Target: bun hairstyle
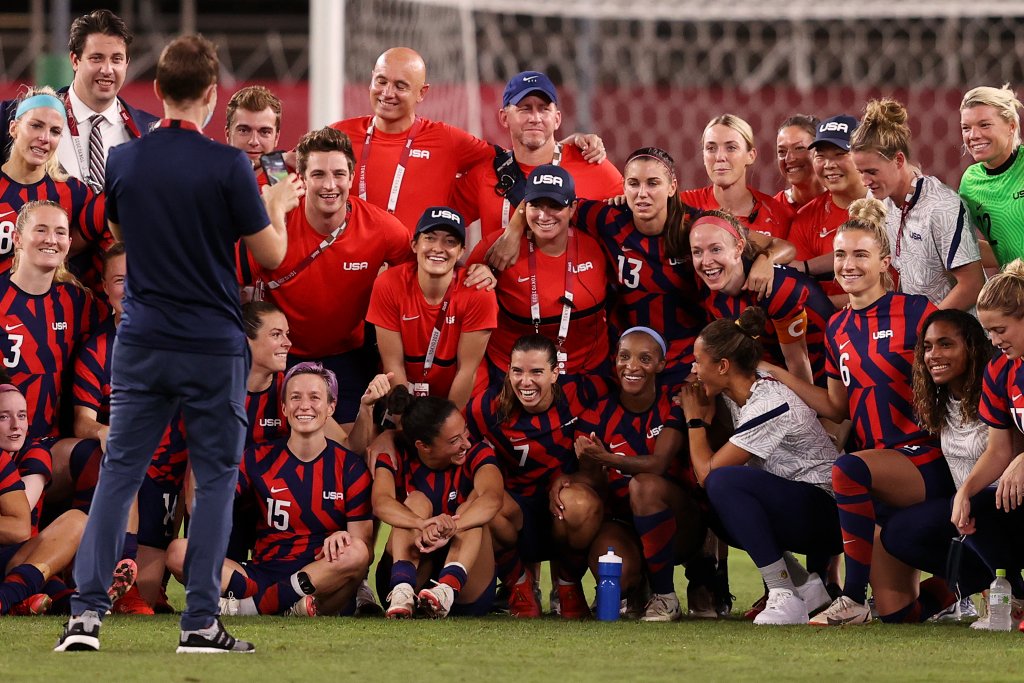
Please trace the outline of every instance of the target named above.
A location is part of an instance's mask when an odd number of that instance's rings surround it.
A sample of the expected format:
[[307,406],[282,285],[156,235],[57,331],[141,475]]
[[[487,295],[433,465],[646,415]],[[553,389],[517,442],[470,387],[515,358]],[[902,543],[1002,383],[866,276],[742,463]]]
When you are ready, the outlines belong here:
[[740,134],[747,146],[747,151],[754,150],[755,148],[753,129],[749,123],[740,117],[733,114],[724,114],[713,118],[707,123],[703,132],[701,140],[703,145],[704,139],[708,131],[716,125],[721,125],[729,128]]
[[412,402],[414,398],[405,384],[399,384],[391,389],[389,393],[373,405],[373,420],[375,425],[385,430],[390,429],[395,429],[402,420],[404,413]]
[[269,301],[252,301],[242,305],[243,328],[248,339],[255,340],[264,322],[264,317],[272,313],[282,313],[281,309],[275,304]]
[[[837,234],[852,231],[860,231],[870,233],[878,245],[880,258],[885,258],[891,256],[891,245],[885,225],[887,212],[885,206],[879,200],[871,198],[864,198],[853,201],[848,209],[850,219],[838,228]],[[894,290],[894,282],[890,273],[886,270],[881,273],[880,278],[882,284],[886,291]]]
[[760,307],[752,306],[742,311],[737,321],[725,318],[714,321],[702,330],[699,337],[703,344],[705,352],[716,362],[726,359],[742,373],[746,375],[754,375],[758,365],[764,354],[764,349],[758,337],[765,331],[766,315]]
[[960,111],[978,106],[991,106],[997,110],[999,116],[1006,122],[1015,126],[1013,141],[1014,145],[1021,145],[1020,120],[1018,110],[1024,107],[1008,83],[999,88],[984,86],[976,87],[965,94],[960,106]]
[[1003,267],[1002,271],[986,282],[980,293],[977,305],[979,310],[995,312],[1018,319],[1024,318],[1024,262],[1020,259],[1014,259]]
[[441,426],[453,413],[458,412],[457,406],[445,398],[433,396],[413,397],[402,413],[402,422],[401,434],[409,447],[414,447],[416,442],[420,441],[428,445],[432,443],[440,433]]
[[877,100],[870,100],[865,107],[862,120],[851,136],[850,149],[854,152],[875,152],[891,162],[901,151],[909,160],[911,132],[908,123],[908,114],[906,108],[896,100],[888,98]]
[[[24,86],[23,92],[19,95],[16,102],[10,111],[12,116],[17,110],[17,106],[31,98],[40,95],[47,95],[55,98],[62,99],[52,87],[45,85],[38,86]],[[55,147],[49,157],[44,164],[44,170],[47,176],[57,182],[66,182],[70,176],[64,169],[58,159]],[[13,143],[8,150],[7,160],[13,153]],[[66,118],[66,110],[61,114]]]
[[744,246],[742,255],[751,260],[755,259],[764,252],[758,245],[749,239],[749,230],[744,226],[729,212],[715,209],[702,211],[694,217],[687,216],[683,223],[683,229],[677,233],[668,232],[666,246],[669,254],[677,258],[684,258],[690,256],[689,234],[693,227],[701,223],[706,218],[715,219],[707,222],[718,226],[730,233],[735,241],[744,240]]

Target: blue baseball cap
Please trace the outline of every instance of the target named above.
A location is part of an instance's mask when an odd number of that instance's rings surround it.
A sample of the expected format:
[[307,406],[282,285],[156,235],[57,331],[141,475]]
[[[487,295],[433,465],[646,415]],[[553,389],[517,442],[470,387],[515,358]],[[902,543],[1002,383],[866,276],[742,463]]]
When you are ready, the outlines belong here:
[[464,245],[466,240],[465,223],[464,217],[454,209],[444,206],[433,206],[426,209],[417,223],[414,233],[414,237],[426,232],[430,232],[440,229],[455,235]]
[[540,93],[557,105],[558,101],[555,87],[549,78],[544,73],[533,71],[525,71],[514,76],[507,84],[503,93],[502,106],[516,105],[527,96],[534,93]]
[[818,127],[814,141],[808,146],[809,150],[823,143],[832,144],[845,151],[850,151],[850,141],[854,130],[858,127],[859,123],[855,117],[843,114],[832,117],[821,122]]
[[576,198],[574,181],[570,173],[560,166],[547,164],[536,167],[528,176],[524,200],[528,202],[543,198],[550,199],[563,206],[569,206]]

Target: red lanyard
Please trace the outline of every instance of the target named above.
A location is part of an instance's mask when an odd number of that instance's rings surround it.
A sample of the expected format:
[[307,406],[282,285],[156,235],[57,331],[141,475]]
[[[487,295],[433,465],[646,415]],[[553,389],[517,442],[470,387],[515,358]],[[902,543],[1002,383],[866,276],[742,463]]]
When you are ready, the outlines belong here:
[[[559,325],[557,341],[558,349],[562,350],[567,337],[571,313],[573,306],[573,294],[577,253],[577,247],[574,228],[568,227],[567,263],[564,284],[563,307]],[[540,332],[541,317],[537,281],[537,267],[534,240],[528,239],[528,262],[530,273],[531,299],[531,317],[536,333]]]
[[342,224],[335,229],[328,235],[324,239],[320,244],[287,274],[280,278],[266,283],[266,287],[272,290],[276,289],[289,281],[295,277],[310,265],[317,257],[337,240],[343,234],[346,229],[348,220],[351,215],[352,208],[350,203],[346,204],[346,217]]
[[[65,106],[68,131],[72,142],[72,146],[78,161],[80,172],[83,178],[89,177],[89,163],[80,139],[77,122],[68,92],[65,92],[62,98]],[[117,109],[122,121],[135,139],[140,137],[139,129],[126,109],[117,100]]]
[[[423,126],[423,119],[416,117],[413,124],[410,128],[396,169],[391,188],[386,209],[390,213],[394,215],[407,164],[415,136]],[[367,200],[366,165],[369,159],[371,144],[375,129],[374,118],[371,117],[360,158],[359,175],[359,198]]]
[[188,130],[196,132],[200,132],[198,126],[190,121],[174,119],[161,119],[154,128],[174,128]]
[[423,365],[423,378],[426,378],[433,363],[446,320],[447,312],[450,306],[451,299],[459,276],[458,269],[454,269],[452,279],[446,291],[437,317],[434,324]]
[[916,175],[912,184],[911,192],[907,194],[904,203],[900,209],[900,222],[896,240],[895,251],[895,256],[899,258],[901,251],[901,246],[902,236],[905,224],[911,210],[916,203],[917,194],[921,177]]

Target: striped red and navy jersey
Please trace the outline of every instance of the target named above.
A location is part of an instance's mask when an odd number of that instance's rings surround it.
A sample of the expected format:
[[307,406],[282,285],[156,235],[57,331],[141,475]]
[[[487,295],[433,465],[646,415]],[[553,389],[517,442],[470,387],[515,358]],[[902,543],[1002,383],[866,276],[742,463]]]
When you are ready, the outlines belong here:
[[452,465],[442,470],[432,469],[421,460],[415,450],[400,444],[396,445],[396,453],[382,453],[378,456],[375,467],[387,469],[394,476],[397,500],[403,503],[409,494],[418,491],[427,497],[433,505],[432,515],[446,514],[454,515],[461,504],[465,502],[474,489],[475,475],[486,465],[499,466],[497,457],[492,448],[484,442],[478,442],[469,449],[462,465]]
[[842,381],[847,388],[849,409],[854,428],[854,436],[860,448],[893,449],[911,445],[939,445],[919,424],[914,410],[911,380],[915,347],[924,318],[937,309],[923,296],[889,292],[864,309],[845,309],[836,313],[829,322],[827,330],[826,359],[828,377]]
[[0,274],[0,324],[4,325],[5,335],[0,337],[0,351],[13,382],[25,396],[29,412],[29,438],[58,434],[58,407],[64,372],[68,369],[77,346],[98,324],[103,311],[99,304],[84,290],[68,283],[54,283],[47,293],[39,295],[27,294],[10,281],[10,272]]
[[347,529],[347,523],[372,519],[371,496],[372,480],[364,458],[328,439],[326,449],[311,462],[303,462],[289,451],[286,438],[274,442],[256,445],[246,449],[239,468],[238,497],[254,502],[260,515],[253,558],[255,562],[312,560],[330,534]]
[[5,451],[0,451],[0,496],[15,491],[25,491],[25,486],[23,482],[13,455],[9,452]]
[[543,494],[554,477],[562,473],[570,473],[579,469],[574,447],[577,417],[597,402],[609,389],[606,382],[598,378],[565,375],[558,377],[562,395],[544,413],[534,414],[524,411],[517,405],[508,420],[502,422],[499,415],[499,395],[502,385],[494,386],[473,398],[467,409],[467,425],[474,440],[485,440],[492,446],[500,463],[507,491],[526,496]]
[[78,230],[89,246],[85,250],[69,260],[69,268],[87,286],[94,291],[101,292],[102,252],[115,241],[109,230],[105,216],[105,204],[103,196],[94,194],[88,186],[77,178],[69,177],[65,182],[59,182],[46,175],[38,182],[26,185],[19,183],[0,171],[0,271],[9,270],[14,255],[13,234],[17,213],[25,203],[38,200],[49,200],[60,204],[68,214],[70,228]]
[[[577,424],[577,433],[587,435],[594,433],[610,453],[629,457],[653,454],[659,434],[665,429],[674,429],[685,433],[685,421],[681,409],[673,404],[671,388],[662,386],[659,390],[656,401],[648,410],[641,413],[631,412],[621,405],[617,389],[599,401],[595,407],[584,412]],[[673,456],[663,476],[679,483],[690,489],[698,488],[696,480],[685,453],[681,452]],[[610,496],[623,500],[628,499],[630,475],[609,467],[607,471]]]
[[47,490],[52,479],[53,471],[51,450],[56,442],[56,438],[43,438],[29,441],[14,457],[18,467],[19,475],[23,478],[32,475],[39,475],[43,477],[45,484],[43,490],[31,511],[31,528],[33,537],[38,534],[41,515]]
[[[780,344],[795,342],[802,336],[806,339],[807,351],[815,383],[825,385],[825,364],[824,341],[828,321],[835,312],[835,307],[819,285],[810,278],[789,267],[776,265],[774,269],[773,291],[771,295],[759,301],[756,292],[744,290],[734,297],[723,291],[713,292],[701,283],[701,299],[705,308],[713,319],[738,319],[742,311],[755,304],[764,310],[767,319],[764,333],[760,339],[769,361],[784,365]],[[752,262],[743,259],[744,274],[749,275]]]
[[246,411],[248,419],[248,427],[246,433],[246,448],[258,443],[262,443],[279,439],[290,435],[290,429],[287,421],[281,411],[282,402],[280,393],[284,377],[283,371],[273,374],[270,386],[262,391],[256,392],[247,392],[246,401]]
[[627,206],[616,207],[602,202],[585,200],[578,203],[575,224],[582,230],[596,237],[617,275],[616,294],[612,307],[613,339],[632,326],[647,326],[661,333],[668,344],[666,372],[684,364],[687,375],[693,360],[693,345],[699,333],[708,322],[708,316],[699,303],[698,280],[690,258],[673,258],[666,251],[664,235],[644,235],[634,226],[631,212]]
[[979,409],[979,419],[989,426],[1004,430],[1015,429],[1024,433],[1024,361],[1019,358],[1011,361],[1001,352],[988,363],[984,377],[982,394]]
[[[111,385],[111,356],[115,333],[115,320],[111,317],[103,321],[96,332],[84,342],[77,355],[74,368],[73,404],[95,410],[97,423],[109,424],[109,416]],[[180,487],[184,480],[188,455],[183,416],[179,409],[169,424],[154,455],[147,474],[149,478],[161,483],[168,483]]]

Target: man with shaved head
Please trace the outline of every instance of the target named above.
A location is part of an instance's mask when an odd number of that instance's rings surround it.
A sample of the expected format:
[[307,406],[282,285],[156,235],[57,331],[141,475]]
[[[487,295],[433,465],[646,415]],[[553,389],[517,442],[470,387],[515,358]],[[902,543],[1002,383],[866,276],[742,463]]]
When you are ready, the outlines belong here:
[[[369,91],[372,115],[347,119],[330,125],[350,136],[356,160],[353,189],[359,197],[395,215],[412,233],[419,218],[427,207],[449,205],[456,177],[479,164],[490,165],[495,157],[495,147],[452,125],[416,116],[416,106],[423,101],[430,87],[426,79],[426,67],[421,55],[407,47],[393,47],[381,54],[373,69]],[[590,157],[598,155],[597,162],[604,159],[603,146],[597,136],[575,136],[579,147]]]

